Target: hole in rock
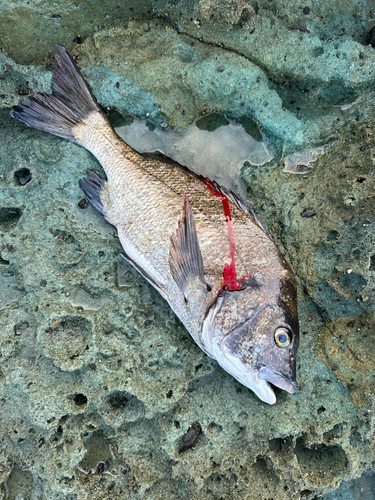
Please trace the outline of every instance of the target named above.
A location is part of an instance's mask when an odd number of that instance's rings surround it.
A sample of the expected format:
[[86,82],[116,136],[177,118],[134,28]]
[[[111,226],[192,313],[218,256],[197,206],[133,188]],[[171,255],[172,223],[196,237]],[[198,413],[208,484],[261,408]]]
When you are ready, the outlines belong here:
[[73,400],[77,406],[81,406],[87,404],[87,398],[84,394],[78,393],[74,396]]
[[20,186],[23,186],[30,182],[32,178],[32,174],[30,170],[26,168],[24,168],[17,170],[14,174],[14,179],[16,184]]

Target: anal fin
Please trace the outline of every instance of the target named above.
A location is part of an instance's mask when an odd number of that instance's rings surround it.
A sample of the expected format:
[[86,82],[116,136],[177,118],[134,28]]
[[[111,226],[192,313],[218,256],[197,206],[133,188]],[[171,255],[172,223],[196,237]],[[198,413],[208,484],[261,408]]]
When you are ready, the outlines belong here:
[[103,206],[101,199],[101,193],[103,186],[106,181],[104,177],[99,173],[93,170],[89,169],[87,172],[87,177],[79,181],[80,188],[84,191],[85,195],[92,206],[104,216],[106,216],[106,212]]
[[124,252],[126,251],[123,251],[119,253],[124,259],[138,271],[140,275],[147,280],[160,294],[164,299],[168,301],[167,295],[166,294],[164,290],[161,286],[162,285],[157,284],[153,278],[143,269],[132,259]]
[[190,203],[187,199],[185,194],[183,194],[183,213],[176,232],[171,238],[171,244],[169,256],[169,262],[171,273],[175,281],[187,300],[187,289],[190,283],[194,282],[207,293],[208,289],[204,275],[203,261],[199,245],[196,228]]

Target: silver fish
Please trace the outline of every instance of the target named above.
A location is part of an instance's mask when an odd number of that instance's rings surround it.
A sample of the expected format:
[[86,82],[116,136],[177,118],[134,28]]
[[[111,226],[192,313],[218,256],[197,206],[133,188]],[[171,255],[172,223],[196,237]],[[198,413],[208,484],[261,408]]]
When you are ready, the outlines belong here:
[[51,133],[85,147],[100,161],[108,179],[89,169],[86,179],[80,180],[80,185],[92,205],[116,228],[124,251],[123,256],[168,302],[200,348],[219,363],[223,368],[268,404],[277,402],[271,384],[292,393],[296,387],[296,355],[299,339],[295,279],[289,267],[260,221],[241,198],[215,182],[197,175],[164,157],[140,155],[119,138],[88,88],[74,61],[64,47],[58,45],[59,53],[55,55],[55,68],[52,80],[52,94],[39,93],[23,99],[20,105],[12,108],[10,115],[31,127]]

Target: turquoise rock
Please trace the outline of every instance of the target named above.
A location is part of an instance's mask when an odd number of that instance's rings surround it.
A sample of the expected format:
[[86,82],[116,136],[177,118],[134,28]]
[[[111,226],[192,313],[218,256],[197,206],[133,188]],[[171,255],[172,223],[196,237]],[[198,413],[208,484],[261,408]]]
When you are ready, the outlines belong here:
[[[370,483],[371,473],[352,483],[374,464],[374,351],[373,342],[375,287],[373,166],[375,127],[373,115],[375,51],[368,43],[370,2],[307,2],[260,1],[248,8],[242,0],[225,3],[216,0],[136,2],[81,2],[31,1],[26,5],[9,4],[0,14],[0,325],[0,498],[70,499],[235,499],[348,498]],[[136,140],[145,126],[172,148],[190,130],[207,133],[207,138],[190,146],[203,149],[208,142],[225,141],[225,130],[250,130],[259,149],[263,140],[270,152],[268,162],[254,160],[247,154],[237,156],[238,168],[207,162],[213,176],[231,179],[264,222],[291,265],[298,279],[301,344],[298,356],[298,391],[293,396],[278,390],[276,406],[266,406],[198,349],[163,299],[118,255],[121,248],[115,230],[85,203],[78,182],[88,168],[101,169],[94,158],[82,148],[28,128],[10,118],[9,108],[36,91],[49,92],[55,43],[64,43],[76,58],[99,103],[110,112],[116,107],[119,126]],[[198,121],[215,115],[222,125],[216,128]],[[15,172],[27,169],[32,177],[22,185]],[[320,151],[308,162],[305,151]]]

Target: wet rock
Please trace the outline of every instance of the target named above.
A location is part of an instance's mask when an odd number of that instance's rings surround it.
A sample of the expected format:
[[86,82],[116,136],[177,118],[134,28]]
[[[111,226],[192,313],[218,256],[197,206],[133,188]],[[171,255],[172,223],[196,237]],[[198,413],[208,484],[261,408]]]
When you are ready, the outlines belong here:
[[353,320],[346,318],[341,318],[325,326],[320,333],[318,343],[318,359],[322,360],[333,372],[338,379],[350,389],[349,396],[354,405],[357,406],[364,404],[366,400],[366,394],[368,391],[375,394],[375,370],[373,361],[375,354],[375,345],[373,341],[372,333],[375,327],[375,323],[373,318],[364,316],[360,316]]
[[17,170],[14,174],[14,176],[15,180],[18,185],[22,186],[30,182],[32,178],[32,175],[30,170],[26,168],[24,168]]
[[312,208],[311,207],[309,208],[305,208],[301,213],[301,217],[307,218],[312,217],[316,215],[316,211]]
[[12,207],[0,207],[0,228],[7,229],[14,227],[22,215],[22,210],[18,208]]
[[43,347],[45,354],[53,360],[55,364],[63,370],[74,370],[83,365],[85,358],[85,354],[89,348],[92,331],[92,325],[89,320],[81,316],[67,315],[57,319],[51,318],[48,327],[40,328],[38,334],[39,341]]
[[229,30],[239,23],[251,32],[255,28],[255,11],[248,3],[243,0],[230,0],[226,2],[222,2],[219,0],[200,0],[194,7],[194,14],[203,21],[204,20],[209,23],[223,27],[225,30]]
[[375,47],[375,25],[374,28],[373,26],[369,32],[368,37],[368,42],[374,49]]
[[19,335],[23,334],[24,331],[29,328],[29,324],[28,322],[24,322],[22,323],[18,323],[14,328],[15,335]]
[[185,434],[179,446],[178,453],[181,453],[180,454],[185,452],[196,445],[199,437],[202,432],[202,430],[201,426],[197,423],[198,424],[192,424],[189,428],[187,432]]
[[79,208],[84,209],[88,206],[88,200],[86,198],[82,198],[78,203]]

